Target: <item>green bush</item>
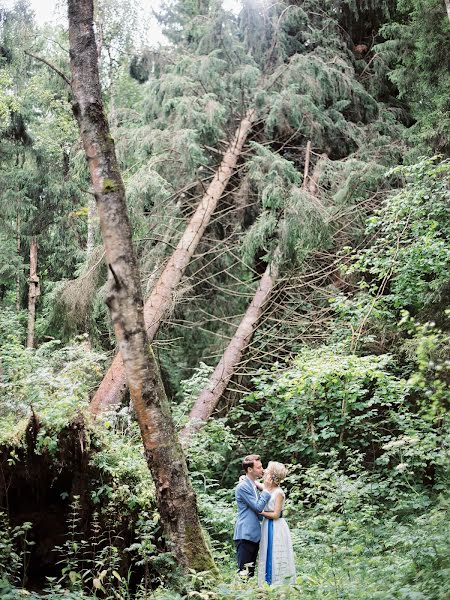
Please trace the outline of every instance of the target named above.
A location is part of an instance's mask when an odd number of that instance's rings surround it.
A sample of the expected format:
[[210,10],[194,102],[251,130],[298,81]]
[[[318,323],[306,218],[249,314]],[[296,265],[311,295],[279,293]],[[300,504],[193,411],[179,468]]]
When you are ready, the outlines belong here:
[[441,302],[450,284],[450,224],[449,213],[450,191],[448,187],[449,160],[439,161],[435,159],[425,159],[411,166],[396,167],[389,174],[404,178],[406,184],[399,192],[388,197],[380,208],[368,221],[366,232],[372,241],[370,246],[356,254],[353,265],[345,271],[364,275],[360,285],[369,291],[375,299],[378,295],[389,308],[419,311],[433,304]]
[[319,349],[304,349],[289,368],[278,364],[271,372],[262,372],[254,381],[257,390],[247,397],[241,407],[233,409],[232,416],[238,427],[254,433],[254,445],[265,457],[288,462],[299,462],[309,465],[319,460],[321,455],[331,449],[337,450],[342,461],[346,461],[353,451],[363,452],[366,464],[374,464],[382,445],[400,430],[399,418],[405,409],[406,382],[389,373],[389,365],[392,360],[390,356],[365,356],[347,355],[338,348],[323,347]]
[[12,310],[4,309],[0,312],[0,336],[1,364],[0,379],[2,391],[0,399],[0,417],[2,425],[0,429],[0,444],[20,443],[32,411],[39,417],[38,449],[56,451],[58,433],[87,407],[90,393],[95,387],[103,372],[105,356],[87,349],[84,336],[75,339],[72,345],[63,346],[58,340],[50,341],[33,350],[24,348],[22,341],[24,336],[23,329],[16,314]]

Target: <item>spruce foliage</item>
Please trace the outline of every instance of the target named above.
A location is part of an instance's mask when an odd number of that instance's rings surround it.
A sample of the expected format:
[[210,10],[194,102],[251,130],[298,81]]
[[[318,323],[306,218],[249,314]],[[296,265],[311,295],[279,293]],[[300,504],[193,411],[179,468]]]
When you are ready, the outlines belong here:
[[416,122],[409,131],[412,141],[419,144],[428,151],[449,153],[449,102],[450,86],[448,74],[450,67],[447,49],[450,39],[450,24],[445,7],[445,3],[438,0],[427,1],[419,0],[398,0],[397,18],[392,22],[387,22],[380,31],[387,40],[374,48],[383,64],[388,66],[387,76],[398,87],[400,99],[407,103]]

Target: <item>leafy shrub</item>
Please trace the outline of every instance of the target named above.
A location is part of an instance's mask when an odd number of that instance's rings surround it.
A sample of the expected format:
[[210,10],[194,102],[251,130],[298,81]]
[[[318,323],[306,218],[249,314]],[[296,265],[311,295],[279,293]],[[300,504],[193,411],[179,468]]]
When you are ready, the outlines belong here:
[[36,350],[25,349],[22,344],[23,330],[17,317],[13,311],[4,308],[0,314],[1,381],[2,393],[0,400],[0,417],[2,421],[0,445],[13,441],[19,442],[23,434],[32,410],[39,416],[40,426],[38,437],[38,449],[56,450],[58,432],[87,407],[90,392],[95,386],[103,372],[102,366],[106,356],[86,349],[84,336],[75,340],[73,345],[64,346],[57,340],[43,344]]
[[341,459],[345,461],[353,451],[361,451],[368,463],[373,464],[380,451],[381,445],[399,430],[399,415],[404,411],[406,384],[388,371],[392,359],[388,356],[366,356],[346,355],[337,348],[323,347],[319,349],[304,349],[289,368],[276,365],[271,372],[262,372],[254,381],[257,390],[247,397],[242,407],[233,410],[233,418],[237,427],[253,432],[254,446],[267,458],[290,462],[301,462],[308,465],[320,459],[321,454],[333,448],[339,452]]
[[33,544],[27,538],[27,533],[31,527],[31,522],[26,522],[15,527],[11,527],[6,516],[3,512],[0,512],[0,591],[1,591],[2,582],[5,586],[9,583],[17,583],[21,581],[20,574],[21,572],[25,578],[29,551],[28,553],[28,547]]
[[371,245],[358,253],[348,273],[356,272],[364,276],[361,285],[368,290],[373,297],[383,296],[383,303],[396,309],[404,308],[417,311],[440,301],[450,283],[449,267],[450,263],[450,192],[447,181],[450,168],[450,162],[425,159],[411,166],[401,166],[391,170],[389,174],[403,177],[406,181],[405,186],[397,193],[388,197],[378,211],[368,221],[366,232],[372,241]]

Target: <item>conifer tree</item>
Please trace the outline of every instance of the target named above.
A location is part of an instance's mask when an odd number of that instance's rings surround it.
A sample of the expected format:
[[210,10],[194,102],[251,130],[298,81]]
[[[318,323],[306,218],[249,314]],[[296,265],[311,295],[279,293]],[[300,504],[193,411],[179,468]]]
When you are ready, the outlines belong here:
[[[245,37],[249,50],[257,44],[251,40],[269,39],[264,48],[253,48],[259,64],[268,65],[265,81],[254,89],[260,117],[264,123],[264,146],[253,144],[254,157],[248,161],[248,176],[260,213],[242,238],[242,253],[248,264],[254,267],[257,262],[269,265],[276,248],[282,254],[281,273],[305,271],[307,258],[314,273],[312,258],[316,252],[324,254],[336,244],[341,244],[347,230],[345,217],[339,217],[344,203],[352,203],[375,189],[392,157],[389,151],[378,149],[396,128],[390,116],[358,81],[346,42],[338,22],[327,14],[318,14],[310,2],[301,7],[294,5],[277,6],[271,15],[259,15],[259,19],[251,19],[252,6],[246,5],[242,22],[259,23],[263,30]],[[197,400],[189,416],[201,419],[196,423],[189,421],[182,434],[185,439],[211,414],[228,382],[233,369],[227,359],[237,341],[233,336],[207,386]],[[314,139],[313,175],[302,187],[300,174],[309,154],[304,148],[309,137]],[[276,343],[276,334],[264,341],[265,329],[262,325],[256,344]],[[283,352],[289,354],[291,345],[284,343]],[[283,327],[289,327],[287,319],[282,317]],[[243,341],[239,327],[235,334]],[[269,144],[279,152],[269,151]]]
[[[61,60],[61,51],[56,44],[49,46],[45,38],[38,34],[26,3],[19,3],[12,8],[3,10],[0,26],[0,42],[3,54],[0,58],[0,75],[3,83],[0,110],[3,119],[0,125],[1,151],[0,180],[0,244],[4,260],[0,270],[0,290],[2,286],[9,302],[14,288],[16,310],[27,307],[27,296],[30,249],[34,238],[39,247],[39,263],[41,302],[36,305],[38,322],[42,319],[43,307],[53,283],[70,275],[76,264],[82,226],[77,215],[81,194],[71,164],[73,153],[72,141],[75,128],[67,98],[66,84],[44,64],[35,60],[30,54],[41,53],[56,64]],[[38,344],[44,328],[39,324]]]
[[414,121],[408,133],[413,143],[421,145],[419,152],[428,151],[449,154],[450,142],[450,86],[448,74],[450,67],[450,59],[447,50],[450,40],[450,22],[443,0],[407,0],[397,2],[398,8],[395,18],[384,24],[380,31],[385,39],[375,46],[374,70],[380,80],[383,73],[398,90],[399,98],[410,111]]
[[[243,91],[244,82],[258,77],[259,72],[240,45],[232,46],[237,41],[219,5],[205,3],[202,10],[206,11],[199,30],[200,17],[197,11],[186,6],[173,6],[160,18],[168,24],[166,34],[174,35],[179,47],[164,71],[151,78],[147,108],[149,126],[136,127],[133,150],[128,141],[119,142],[119,155],[127,162],[131,161],[130,154],[138,165],[130,179],[132,194],[139,189],[138,196],[143,196],[143,180],[154,193],[151,202],[154,207],[167,201],[163,194],[167,188],[193,179],[196,189],[197,167],[203,167],[208,160],[205,145],[219,146],[219,139],[227,136],[227,130],[237,128],[208,188],[201,184],[202,195],[197,209],[189,222],[165,268],[151,291],[144,310],[150,339],[156,334],[162,318],[171,304],[175,288],[183,275],[187,265],[237,164],[244,143],[255,117],[255,110],[247,108],[247,96],[251,98],[252,90]],[[91,411],[96,414],[119,404],[126,390],[125,378],[120,356],[116,356],[91,403]],[[151,158],[146,155],[136,161],[135,147],[145,147],[151,134]],[[181,18],[187,25],[180,39],[177,27],[168,27],[172,21],[179,24]],[[223,44],[227,47],[222,52],[217,32],[225,29]],[[182,164],[176,172],[171,169],[174,154]],[[245,80],[242,71],[251,65],[250,72],[246,71]],[[235,87],[238,80],[240,92]]]

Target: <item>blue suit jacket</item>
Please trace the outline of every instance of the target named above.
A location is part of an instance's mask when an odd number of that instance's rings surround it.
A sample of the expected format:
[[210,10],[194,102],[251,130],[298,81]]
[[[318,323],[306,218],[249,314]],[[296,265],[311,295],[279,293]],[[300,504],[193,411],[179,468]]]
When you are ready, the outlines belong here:
[[260,517],[258,514],[262,511],[270,497],[270,493],[266,491],[262,492],[258,500],[256,497],[253,485],[250,479],[248,477],[237,485],[235,493],[236,500],[238,507],[238,511],[233,540],[245,539],[256,543],[260,541],[261,534]]

